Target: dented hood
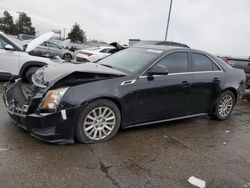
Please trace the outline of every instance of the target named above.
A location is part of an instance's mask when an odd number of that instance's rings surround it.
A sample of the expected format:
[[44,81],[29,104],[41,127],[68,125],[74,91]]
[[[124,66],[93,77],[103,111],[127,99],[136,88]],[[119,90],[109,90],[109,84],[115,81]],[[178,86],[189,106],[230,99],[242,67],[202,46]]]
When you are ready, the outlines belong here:
[[107,67],[103,66],[99,64],[94,63],[76,64],[66,63],[62,63],[64,64],[51,64],[43,68],[43,79],[44,81],[49,83],[51,82],[55,82],[75,72],[90,73],[108,74],[113,75],[121,76],[123,75],[127,75],[126,73]]

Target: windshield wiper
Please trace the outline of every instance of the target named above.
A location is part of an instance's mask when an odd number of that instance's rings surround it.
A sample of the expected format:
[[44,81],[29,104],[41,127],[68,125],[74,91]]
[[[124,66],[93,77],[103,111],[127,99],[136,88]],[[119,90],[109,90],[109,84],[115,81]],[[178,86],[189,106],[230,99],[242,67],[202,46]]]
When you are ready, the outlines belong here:
[[100,64],[100,65],[108,67],[113,69],[113,67],[109,65],[104,64]]

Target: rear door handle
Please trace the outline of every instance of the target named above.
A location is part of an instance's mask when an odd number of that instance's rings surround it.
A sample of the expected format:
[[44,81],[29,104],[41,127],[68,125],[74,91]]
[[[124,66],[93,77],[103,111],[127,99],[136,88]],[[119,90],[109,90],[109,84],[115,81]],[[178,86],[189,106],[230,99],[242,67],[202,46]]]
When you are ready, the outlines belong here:
[[182,83],[182,87],[186,87],[190,86],[190,83],[187,81],[183,81]]
[[221,82],[220,79],[216,77],[216,78],[213,79],[213,82],[217,84],[219,84]]

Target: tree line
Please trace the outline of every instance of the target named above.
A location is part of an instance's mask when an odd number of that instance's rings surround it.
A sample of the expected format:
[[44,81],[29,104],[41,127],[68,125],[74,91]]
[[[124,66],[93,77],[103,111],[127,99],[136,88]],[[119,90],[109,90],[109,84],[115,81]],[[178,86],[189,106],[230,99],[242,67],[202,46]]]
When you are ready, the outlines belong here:
[[0,30],[6,33],[6,34],[17,35],[21,33],[24,34],[35,35],[36,33],[35,27],[32,26],[32,22],[30,17],[25,13],[24,12],[20,12],[18,17],[16,21],[14,22],[13,18],[8,11],[4,11],[4,15],[0,20]]
[[[1,19],[0,17],[0,31],[2,31],[7,34],[13,35],[24,34],[32,35],[36,35],[36,31],[35,27],[32,26],[32,22],[31,17],[29,17],[26,13],[22,12],[20,12],[18,17],[17,20],[14,21],[13,17],[8,11],[4,11],[4,15]],[[68,39],[71,39],[72,42],[86,42],[87,40],[85,32],[83,31],[78,23],[75,23],[72,27],[71,31],[68,34]]]

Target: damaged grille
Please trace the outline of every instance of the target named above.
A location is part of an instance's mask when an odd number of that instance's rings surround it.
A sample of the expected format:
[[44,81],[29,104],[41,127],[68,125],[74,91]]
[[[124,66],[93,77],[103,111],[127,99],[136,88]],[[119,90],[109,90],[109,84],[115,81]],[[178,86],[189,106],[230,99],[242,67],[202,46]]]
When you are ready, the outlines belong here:
[[26,116],[27,113],[29,109],[29,105],[31,101],[31,99],[35,96],[36,92],[34,88],[35,87],[30,84],[25,84],[23,83],[19,80],[13,85],[8,88],[5,86],[4,94],[3,95],[4,101],[9,113],[11,113],[20,116]]
[[28,111],[29,106],[27,105],[23,105],[22,107],[16,106],[16,102],[15,100],[11,100],[9,104],[7,100],[5,101],[6,107],[7,107],[9,112],[13,114],[15,114],[19,116],[23,116],[25,117]]

